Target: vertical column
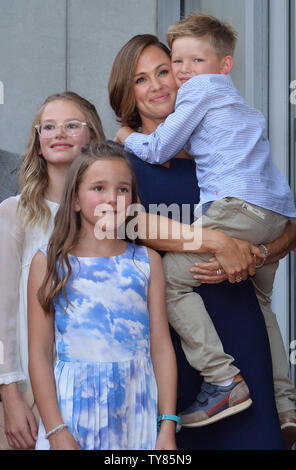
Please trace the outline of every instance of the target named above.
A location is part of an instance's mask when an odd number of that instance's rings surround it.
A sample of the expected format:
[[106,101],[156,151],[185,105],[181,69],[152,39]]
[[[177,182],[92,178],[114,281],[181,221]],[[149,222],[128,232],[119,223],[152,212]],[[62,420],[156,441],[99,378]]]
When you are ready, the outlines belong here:
[[70,24],[69,20],[70,14],[70,1],[72,0],[65,0],[65,90],[70,90],[69,85],[69,77],[70,73],[69,68],[70,46]]
[[[290,143],[290,183],[296,201],[296,118],[296,40],[296,0],[290,0],[290,58],[290,132],[291,136]],[[291,325],[290,334],[290,360],[292,377],[296,386],[296,300],[295,296],[296,288],[296,253],[291,253],[290,274],[290,321]]]
[[160,40],[166,44],[165,34],[167,30],[170,25],[176,23],[180,18],[181,8],[181,4],[180,0],[158,0],[158,36]]
[[[290,139],[289,110],[290,79],[289,75],[290,69],[289,46],[290,33],[289,14],[289,0],[269,0],[269,7],[270,11],[269,16],[270,31],[269,40],[270,60],[269,75],[269,136],[273,160],[285,176],[289,179],[289,161]],[[274,313],[276,314],[288,353],[289,335],[289,256],[281,260],[276,277],[272,304]]]
[[[199,8],[202,12],[211,14],[220,19],[231,23],[238,33],[238,39],[234,57],[235,61],[234,67],[231,73],[231,76],[236,86],[244,97],[246,96],[246,81],[245,77],[247,64],[245,59],[246,51],[246,37],[245,12],[246,4],[248,4],[249,0],[225,0],[221,1],[213,0],[199,0],[200,8]],[[251,41],[254,39],[250,38],[248,39]]]
[[186,16],[196,11],[201,11],[201,5],[202,1],[200,0],[184,0],[185,6],[185,16]]
[[245,96],[247,101],[250,105],[259,109],[265,115],[268,124],[268,88],[269,82],[268,69],[269,63],[268,40],[268,0],[248,0],[245,4],[245,81]]
[[4,104],[4,85],[2,81],[0,81],[0,105],[3,104]]

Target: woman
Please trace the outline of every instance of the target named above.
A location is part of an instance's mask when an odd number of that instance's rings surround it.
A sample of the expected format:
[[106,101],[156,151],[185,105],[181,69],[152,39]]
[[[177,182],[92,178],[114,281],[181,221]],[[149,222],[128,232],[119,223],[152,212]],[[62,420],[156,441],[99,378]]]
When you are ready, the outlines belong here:
[[[262,317],[249,282],[234,286],[224,284],[214,288],[203,285],[199,292],[211,313],[212,318],[226,351],[234,356],[251,390],[254,406],[243,415],[233,418],[227,423],[218,423],[214,429],[203,428],[203,440],[198,430],[184,432],[180,440],[182,447],[191,448],[198,442],[199,448],[243,448],[273,448],[279,444],[278,428],[274,411],[269,410],[269,416],[274,415],[274,425],[269,425],[267,433],[259,430],[263,423],[266,430],[266,416],[260,422],[256,410],[261,400],[264,386],[267,394],[265,398],[271,406],[272,377],[271,369],[263,387],[257,385],[267,370],[265,363],[264,371],[255,370],[254,365],[250,366],[250,358],[265,357],[266,362],[270,361],[265,326],[262,322]],[[152,133],[158,125],[173,111],[176,94],[176,86],[170,71],[170,58],[168,49],[152,35],[140,35],[131,39],[119,52],[114,62],[109,81],[110,102],[120,122],[144,133]],[[196,188],[194,163],[190,160],[182,158],[171,161],[169,167],[158,167],[147,164],[134,157],[130,156],[137,174],[142,202],[147,209],[149,204],[162,202],[168,205],[175,203],[179,205],[198,202],[198,189]],[[288,378],[287,361],[283,361],[285,373],[281,370],[282,387],[286,387],[286,396],[276,398],[283,403],[278,403],[279,409],[293,409],[292,401],[295,390]],[[195,397],[188,398],[191,390],[184,392],[181,381],[180,410],[190,404]],[[271,250],[279,245],[278,258],[284,254],[285,246],[281,240],[268,248]],[[219,282],[226,278],[219,275],[221,265],[214,264],[217,275],[210,282]],[[292,244],[295,243],[295,231],[293,227],[286,230]],[[246,343],[234,342],[233,336],[240,337],[239,332],[244,335]],[[281,335],[276,322],[271,326],[276,335]],[[252,426],[254,430],[253,439],[246,439]],[[189,369],[187,365],[187,375],[182,381],[189,383]],[[246,424],[245,435],[242,429],[242,424]],[[227,324],[232,324],[232,329],[226,328]],[[244,298],[244,306],[241,305],[241,298]],[[247,344],[252,345],[250,349],[246,348]],[[236,433],[235,422],[239,427]],[[183,365],[179,370],[184,373]],[[153,191],[150,190],[153,182]],[[225,310],[225,316],[221,311]]]

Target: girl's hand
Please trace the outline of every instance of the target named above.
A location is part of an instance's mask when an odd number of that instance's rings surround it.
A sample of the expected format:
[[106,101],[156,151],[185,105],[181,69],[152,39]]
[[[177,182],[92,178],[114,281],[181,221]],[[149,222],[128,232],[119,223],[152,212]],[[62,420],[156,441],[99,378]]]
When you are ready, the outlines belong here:
[[49,437],[50,446],[51,450],[81,450],[81,449],[79,445],[67,428],[63,429],[57,433]]
[[159,433],[159,435],[157,439],[155,450],[178,450],[176,442],[175,436],[168,436],[163,433]]
[[18,390],[16,384],[9,384],[1,387],[1,394],[4,410],[5,432],[9,446],[15,449],[20,450],[34,449],[37,437],[38,428],[35,417],[31,409],[24,400],[23,397]]
[[135,132],[134,130],[127,126],[122,126],[118,131],[115,137],[114,141],[124,145],[125,141],[129,135]]
[[162,421],[161,425],[156,444],[155,450],[178,450],[177,448],[176,441],[175,437],[176,423],[172,421],[166,420],[167,421]]

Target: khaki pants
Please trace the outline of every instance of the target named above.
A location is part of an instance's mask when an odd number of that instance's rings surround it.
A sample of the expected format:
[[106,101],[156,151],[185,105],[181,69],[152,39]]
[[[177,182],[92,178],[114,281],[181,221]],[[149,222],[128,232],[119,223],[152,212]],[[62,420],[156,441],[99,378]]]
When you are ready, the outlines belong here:
[[[5,431],[4,412],[3,405],[3,404],[0,400],[0,450],[15,450],[9,446],[6,436]],[[37,408],[36,403],[35,405],[33,394],[31,390],[27,390],[29,391],[23,392],[24,401],[25,400],[28,405],[32,410],[38,423],[40,418]]]
[[[183,349],[189,363],[203,375],[205,381],[210,382],[222,381],[234,376],[238,371],[232,364],[233,358],[225,353],[221,342],[201,298],[197,293],[193,292],[193,288],[200,285],[200,281],[194,279],[189,271],[195,262],[208,261],[212,255],[206,254],[199,255],[188,253],[167,253],[163,259],[167,281],[167,305],[169,322],[180,336]],[[216,229],[234,237],[246,240],[254,244],[258,244],[271,241],[281,235],[287,222],[287,218],[276,213],[256,206],[235,198],[227,198],[212,203],[206,214],[202,216],[202,227]],[[264,316],[270,342],[276,399],[278,411],[285,411],[294,408],[292,401],[296,399],[296,392],[292,383],[289,379],[289,369],[282,338],[276,318],[270,308],[273,283],[278,263],[273,263],[257,269],[256,275],[252,280],[258,300]]]

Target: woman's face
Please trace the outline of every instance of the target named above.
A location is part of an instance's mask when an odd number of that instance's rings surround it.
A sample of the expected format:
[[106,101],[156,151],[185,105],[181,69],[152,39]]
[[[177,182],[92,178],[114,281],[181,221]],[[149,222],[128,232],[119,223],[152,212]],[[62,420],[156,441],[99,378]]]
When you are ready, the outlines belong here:
[[54,164],[71,164],[74,159],[80,154],[81,148],[90,143],[90,132],[88,126],[83,126],[82,131],[79,135],[71,136],[66,134],[65,130],[61,124],[71,121],[77,121],[86,122],[86,118],[80,107],[70,100],[61,99],[50,102],[46,105],[41,116],[40,124],[55,124],[56,130],[50,138],[40,136],[40,150],[47,163]]
[[177,91],[177,86],[171,71],[171,66],[170,59],[165,52],[156,46],[149,46],[141,54],[136,67],[134,78],[134,92],[137,108],[144,126],[148,119],[152,121],[158,120],[162,121],[170,114],[174,111]]

